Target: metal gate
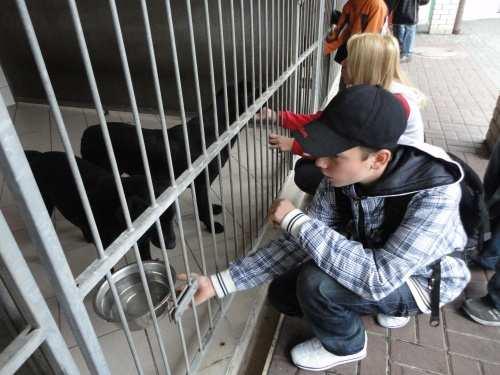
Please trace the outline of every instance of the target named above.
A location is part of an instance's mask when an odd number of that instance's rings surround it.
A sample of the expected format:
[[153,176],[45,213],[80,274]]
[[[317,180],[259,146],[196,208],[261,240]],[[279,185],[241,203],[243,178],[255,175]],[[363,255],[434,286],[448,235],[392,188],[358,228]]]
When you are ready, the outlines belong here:
[[[154,35],[150,26],[150,6],[146,0],[139,0],[152,79],[150,83],[156,97],[158,126],[155,139],[162,148],[166,160],[160,160],[170,183],[159,191],[151,166],[159,161],[151,159],[137,103],[133,75],[128,62],[133,51],[127,50],[116,0],[108,3],[131,110],[129,114],[138,147],[137,158],[141,164],[147,189],[147,208],[136,217],[131,214],[130,202],[123,184],[124,175],[110,131],[95,75],[76,0],[67,1],[84,71],[91,93],[110,174],[119,198],[120,215],[125,219],[124,230],[107,246],[103,246],[103,230],[99,228],[69,132],[71,128],[64,120],[25,0],[16,0],[19,16],[23,25],[82,206],[89,226],[88,238],[97,248],[95,259],[79,274],[72,275],[63,247],[46,208],[4,103],[0,99],[0,164],[9,189],[14,196],[28,231],[44,265],[88,370],[94,374],[109,374],[114,371],[96,334],[84,302],[102,281],[106,279],[128,347],[127,357],[132,359],[137,373],[181,374],[195,372],[216,325],[232,299],[214,300],[189,309],[197,284],[195,277],[176,283],[171,266],[179,273],[211,273],[226,268],[231,261],[255,248],[266,224],[267,208],[278,195],[289,172],[292,160],[289,154],[268,149],[267,140],[270,133],[286,134],[279,121],[254,117],[264,107],[306,113],[316,111],[328,93],[337,71],[322,51],[323,38],[328,29],[332,2],[323,0],[184,1],[178,2],[163,1],[164,21],[168,30],[175,83],[160,81]],[[41,298],[14,242],[10,241],[2,257],[17,289],[32,288],[31,293],[21,293],[18,303],[31,307],[27,327],[0,357],[0,372],[17,368],[40,346],[48,356],[55,357],[53,372],[79,373]],[[144,347],[140,347],[126,317],[119,288],[113,280],[113,272],[128,262],[135,262],[153,327],[144,330]],[[170,293],[167,309],[169,318],[159,322],[138,243],[152,232],[157,236],[160,245],[152,251],[163,263]],[[190,52],[191,77],[195,84],[196,114],[189,121],[184,106],[183,76],[177,55]],[[179,125],[173,128],[167,121],[165,103],[174,99],[162,96],[164,84],[174,84],[177,94]],[[162,216],[169,210],[174,210],[177,246],[167,250]],[[208,97],[201,96],[199,71],[203,68],[209,71],[210,92]],[[174,24],[184,23],[189,37],[189,45],[176,43]],[[171,6],[186,7],[187,19],[173,19]],[[203,23],[193,24],[192,6],[203,7]],[[197,50],[201,32],[208,45],[206,56],[201,56]],[[3,238],[9,238],[10,232],[0,216],[0,232]],[[151,368],[144,365],[144,349],[152,360]],[[175,173],[181,159],[186,163],[184,171]],[[23,348],[20,355],[12,357],[12,348]],[[214,127],[212,139],[208,135],[210,125]],[[214,54],[222,66],[214,66]],[[205,191],[198,189],[197,182],[206,187]],[[200,207],[207,207],[208,213],[200,212]],[[176,287],[182,289],[180,294],[173,293]],[[226,49],[228,37],[232,48]],[[224,26],[228,17],[230,26]]]

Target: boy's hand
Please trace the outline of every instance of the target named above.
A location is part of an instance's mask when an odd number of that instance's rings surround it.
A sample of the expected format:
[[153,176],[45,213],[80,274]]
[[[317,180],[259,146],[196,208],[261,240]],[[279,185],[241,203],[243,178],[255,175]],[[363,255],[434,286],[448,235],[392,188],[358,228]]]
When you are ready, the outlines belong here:
[[283,199],[279,199],[274,201],[269,210],[268,216],[271,223],[278,225],[280,225],[284,217],[290,212],[296,208],[289,200]]
[[272,132],[269,136],[269,143],[270,147],[274,149],[279,149],[280,151],[287,152],[291,152],[294,140],[295,139],[276,134]]
[[[197,279],[198,283],[198,288],[194,296],[195,305],[198,305],[215,296],[216,293],[211,280],[209,277],[192,273],[193,276]],[[184,273],[177,275],[177,280],[184,281],[188,280],[187,274]]]

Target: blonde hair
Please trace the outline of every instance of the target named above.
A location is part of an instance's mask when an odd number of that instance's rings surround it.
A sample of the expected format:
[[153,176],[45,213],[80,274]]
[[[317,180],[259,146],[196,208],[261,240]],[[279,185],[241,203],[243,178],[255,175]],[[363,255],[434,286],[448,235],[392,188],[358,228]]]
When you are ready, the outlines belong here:
[[348,55],[347,62],[347,66],[350,84],[362,84],[379,85],[389,90],[391,83],[395,80],[408,86],[412,86],[401,70],[399,62],[400,54],[398,41],[391,35],[383,35],[373,33],[354,34],[349,40],[347,44]]
[[379,85],[388,90],[393,82],[395,81],[404,85],[412,92],[418,107],[423,108],[427,103],[427,98],[422,92],[413,86],[402,71],[399,63],[400,55],[399,42],[391,35],[382,35],[374,33],[354,34],[349,40],[347,44],[348,56],[346,60],[348,80],[350,85],[362,84]]

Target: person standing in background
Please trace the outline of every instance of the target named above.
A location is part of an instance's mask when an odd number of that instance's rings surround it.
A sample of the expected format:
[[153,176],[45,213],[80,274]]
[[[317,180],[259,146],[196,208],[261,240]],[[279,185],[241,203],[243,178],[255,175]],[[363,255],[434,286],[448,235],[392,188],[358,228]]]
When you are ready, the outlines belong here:
[[[342,7],[342,12],[336,24],[332,28],[326,39],[324,46],[324,53],[329,54],[336,51],[334,60],[338,63],[342,65],[347,56],[347,42],[352,35],[359,33],[383,33],[384,26],[387,26],[388,9],[384,0],[350,0]],[[345,88],[344,77],[346,71],[342,68],[339,90]]]
[[426,5],[430,0],[391,0],[388,6],[391,14],[393,34],[397,38],[400,45],[401,58],[401,62],[406,62],[410,60],[416,35],[416,29],[418,22],[418,7],[421,5]]

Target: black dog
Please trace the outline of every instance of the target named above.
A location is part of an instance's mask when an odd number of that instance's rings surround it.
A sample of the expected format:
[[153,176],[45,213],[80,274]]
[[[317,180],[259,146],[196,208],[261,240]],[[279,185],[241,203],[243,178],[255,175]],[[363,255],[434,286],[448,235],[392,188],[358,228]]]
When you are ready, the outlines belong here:
[[[144,169],[141,161],[139,145],[134,125],[116,122],[110,122],[108,127],[119,170],[131,175],[144,174]],[[167,159],[161,130],[151,129],[142,129],[152,176],[156,191],[162,192],[171,185],[167,164]],[[81,142],[82,157],[109,170],[110,166],[102,134],[98,124],[84,130]],[[168,129],[170,145],[175,177],[180,175],[188,168],[182,124]],[[194,181],[200,219],[210,231],[211,228],[208,200],[208,188],[203,171]],[[192,162],[202,154],[202,148],[199,117],[195,117],[188,121],[187,126],[191,158]],[[228,86],[228,102],[229,124],[234,122],[238,113],[243,113],[245,108],[244,86],[242,81],[238,86],[238,109],[235,102],[234,86]],[[207,148],[216,140],[216,131],[212,105],[203,111],[203,115],[205,139]],[[222,89],[216,96],[216,103],[219,135],[227,130],[226,115]],[[210,184],[218,176],[217,157],[208,166]],[[162,217],[162,221],[172,221],[175,213],[173,207],[169,207]],[[220,153],[222,167],[230,155],[226,146]],[[214,222],[215,233],[221,233],[224,229],[220,223]],[[221,206],[213,204],[213,213],[217,214],[223,212]],[[247,83],[247,101],[251,100],[251,84]],[[175,236],[165,239],[171,246],[175,248]],[[231,145],[235,142],[236,136],[231,141]]]
[[[93,242],[89,224],[86,217],[65,153],[61,152],[50,152],[42,153],[35,151],[26,151],[26,155],[47,209],[50,215],[56,207],[68,221],[80,228],[87,242]],[[121,207],[117,190],[112,175],[106,170],[87,161],[77,157],[77,163],[102,242],[104,248],[110,245],[127,227]],[[144,176],[121,177],[129,210],[132,220],[138,217],[149,206]],[[158,245],[158,237],[154,228],[150,228],[141,238],[138,243],[142,259],[147,260],[151,259],[149,240]],[[166,223],[165,229],[173,230],[170,223]],[[172,236],[173,232],[167,235]]]

